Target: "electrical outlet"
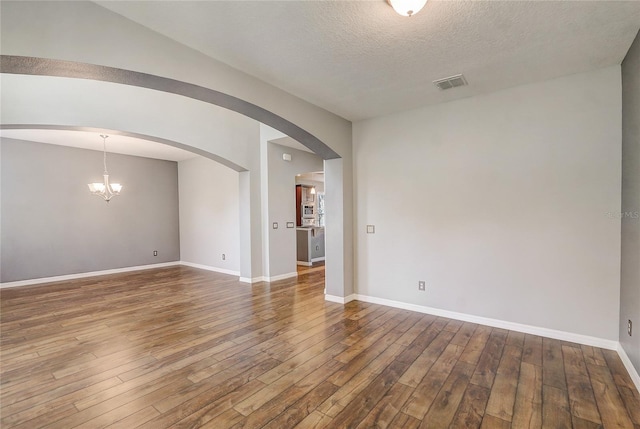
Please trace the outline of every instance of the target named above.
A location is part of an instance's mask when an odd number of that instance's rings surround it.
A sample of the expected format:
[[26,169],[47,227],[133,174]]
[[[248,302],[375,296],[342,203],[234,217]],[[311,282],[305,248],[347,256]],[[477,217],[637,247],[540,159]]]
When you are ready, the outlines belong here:
[[226,260],[226,256],[223,252],[222,256],[222,260]]
[[629,318],[628,322],[627,331],[628,331],[628,335],[631,336],[632,336],[632,322]]
[[426,289],[426,285],[425,281],[419,281],[418,284],[418,289],[421,291],[425,291]]
[[158,256],[158,251],[156,250],[153,251],[153,256]]

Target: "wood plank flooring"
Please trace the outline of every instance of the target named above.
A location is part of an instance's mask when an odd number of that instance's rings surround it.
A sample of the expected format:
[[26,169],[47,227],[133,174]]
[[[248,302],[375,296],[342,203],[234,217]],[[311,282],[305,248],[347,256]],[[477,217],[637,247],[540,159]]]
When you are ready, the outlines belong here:
[[298,279],[247,286],[233,277],[182,266],[1,290],[1,336],[0,425],[4,428],[292,428],[640,428],[640,397],[616,352],[362,302],[340,305],[324,301],[324,268],[318,266],[300,268]]

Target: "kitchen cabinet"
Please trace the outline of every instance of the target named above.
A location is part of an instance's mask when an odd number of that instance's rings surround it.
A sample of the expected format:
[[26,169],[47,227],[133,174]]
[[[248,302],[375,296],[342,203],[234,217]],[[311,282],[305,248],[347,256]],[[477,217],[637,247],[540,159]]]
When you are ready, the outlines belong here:
[[298,227],[302,225],[302,186],[298,185],[296,185],[296,226],[299,226]]
[[325,252],[324,228],[313,228],[315,232],[311,237],[311,243],[310,247],[311,251],[311,261],[320,260],[319,258],[324,258]]
[[296,232],[297,254],[297,261],[299,265],[310,265],[314,262],[323,261],[325,258],[325,235],[324,228],[313,227],[311,228],[297,228]]
[[[315,195],[311,193],[312,187],[305,185],[296,185],[296,226],[303,226],[304,222],[302,220],[304,217],[303,206],[315,206],[314,202],[315,200]],[[315,224],[315,221],[312,223]]]
[[296,202],[298,205],[304,203],[313,203],[315,200],[315,196],[312,192],[313,187],[308,185],[296,185]]

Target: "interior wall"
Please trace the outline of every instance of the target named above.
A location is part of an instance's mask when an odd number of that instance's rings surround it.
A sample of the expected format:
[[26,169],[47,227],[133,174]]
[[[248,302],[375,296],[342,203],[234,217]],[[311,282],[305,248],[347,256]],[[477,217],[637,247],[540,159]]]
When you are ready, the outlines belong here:
[[[295,275],[297,269],[295,216],[296,212],[295,179],[296,174],[322,170],[323,166],[323,160],[315,154],[271,143],[267,143],[268,165],[268,237],[269,249],[268,276],[272,278],[285,275]],[[287,161],[283,160],[283,153],[291,154],[293,160]],[[294,228],[286,228],[286,222],[294,222]],[[273,228],[274,221],[278,223],[278,229]]]
[[[619,335],[621,344],[636,370],[640,374],[640,32],[629,51],[622,64],[622,209],[620,214],[621,222],[621,278]],[[627,324],[630,319],[633,324],[632,336],[628,335]]]
[[[102,152],[8,139],[0,139],[2,198],[0,202],[1,220],[1,282],[7,282],[176,261],[180,260],[180,249],[178,219],[178,186],[177,163],[117,154],[108,154],[108,164],[111,182],[124,184],[122,194],[112,199],[109,203],[89,193],[86,183],[101,182],[103,173]],[[158,256],[153,256],[153,250],[158,250]]]
[[[182,261],[214,268],[222,272],[239,275],[240,267],[240,248],[239,173],[232,170],[214,161],[201,157],[178,162],[180,233],[180,253]],[[224,253],[225,259],[221,258]]]
[[[357,293],[364,295],[618,341],[620,220],[607,214],[620,211],[621,148],[621,84],[619,65],[593,72],[574,75],[353,124],[356,194]],[[418,280],[426,280],[426,293],[418,290]],[[375,225],[375,234],[366,234],[366,225]]]
[[[59,2],[36,1],[32,2],[0,2],[2,54],[56,59],[109,66],[167,77],[213,89],[248,101],[288,120],[321,140],[342,157],[340,161],[331,160],[331,164],[341,168],[331,168],[327,174],[336,174],[328,179],[336,191],[326,201],[327,211],[331,210],[333,217],[327,217],[328,227],[334,218],[336,224],[327,230],[327,285],[338,295],[343,296],[353,291],[352,262],[352,165],[351,122],[191,49],[91,2],[63,1]],[[241,214],[244,226],[241,230],[242,247],[250,252],[250,257],[242,257],[241,275],[245,278],[259,278],[263,273],[262,219],[254,217],[261,212],[259,145],[258,127],[247,127],[255,139],[245,146],[237,140],[217,140],[210,135],[216,132],[208,113],[201,119],[207,108],[192,110],[195,100],[186,101],[175,95],[171,116],[156,115],[156,109],[166,109],[165,98],[151,91],[124,85],[97,85],[90,80],[58,78],[50,83],[53,88],[60,88],[61,96],[48,98],[42,103],[32,103],[19,97],[36,82],[33,76],[15,76],[11,83],[3,74],[3,123],[54,124],[99,127],[115,130],[124,130],[172,140],[219,155],[249,169],[248,173],[241,173],[241,183],[249,188],[241,191],[242,209],[250,211],[247,215]],[[56,119],[43,122],[33,119],[30,110],[37,106]],[[62,109],[58,104],[77,93],[81,96],[76,108]],[[10,89],[21,82],[16,102],[5,101],[5,88]],[[130,121],[123,111],[140,97],[144,98],[141,109],[132,109]],[[14,112],[20,119],[9,121],[4,112]],[[153,122],[137,122],[139,116],[151,117]],[[85,111],[82,106],[88,103],[99,106]],[[117,104],[117,108],[100,107],[100,103]],[[86,24],[100,22],[100,31]],[[239,160],[248,158],[249,163]]]

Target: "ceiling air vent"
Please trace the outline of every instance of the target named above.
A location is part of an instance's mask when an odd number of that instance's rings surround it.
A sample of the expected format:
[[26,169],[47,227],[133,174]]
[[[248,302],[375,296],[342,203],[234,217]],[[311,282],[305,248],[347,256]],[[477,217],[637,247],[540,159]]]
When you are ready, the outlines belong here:
[[445,78],[439,79],[432,82],[441,90],[445,90],[461,86],[467,85],[467,81],[461,73],[457,75],[452,76]]

